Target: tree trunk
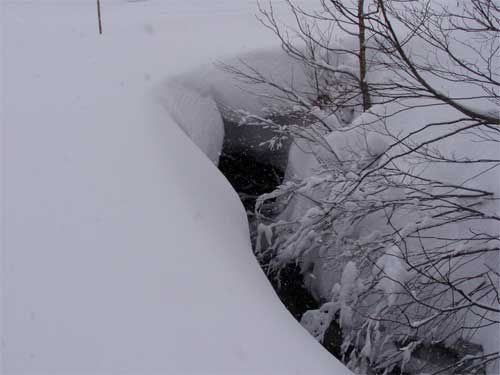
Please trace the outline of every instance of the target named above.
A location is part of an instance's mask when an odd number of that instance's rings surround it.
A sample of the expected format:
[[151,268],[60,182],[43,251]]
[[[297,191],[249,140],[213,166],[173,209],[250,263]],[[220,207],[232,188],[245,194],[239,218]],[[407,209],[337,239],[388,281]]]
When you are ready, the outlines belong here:
[[364,111],[368,110],[371,106],[371,100],[368,85],[366,81],[367,64],[366,59],[365,29],[364,8],[364,0],[358,0],[358,14],[359,44],[359,71],[360,87],[362,95],[363,103],[363,109]]

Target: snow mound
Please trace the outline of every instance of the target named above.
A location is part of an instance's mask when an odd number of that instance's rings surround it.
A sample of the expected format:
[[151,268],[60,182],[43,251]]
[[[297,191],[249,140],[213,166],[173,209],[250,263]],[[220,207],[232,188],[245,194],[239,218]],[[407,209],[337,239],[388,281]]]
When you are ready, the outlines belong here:
[[177,124],[191,139],[210,159],[214,164],[218,163],[220,152],[221,152],[224,138],[224,126],[220,112],[214,100],[208,96],[202,96],[200,93],[181,85],[170,85],[165,91],[163,98],[167,110]]
[[[218,2],[215,11],[193,17],[184,1],[150,1],[134,2],[103,2],[104,36],[96,35],[95,2],[6,2],[4,8],[4,92],[3,151],[2,344],[2,374],[37,373],[91,374],[116,373],[141,374],[348,374],[350,373],[297,324],[276,296],[252,254],[245,211],[236,194],[206,156],[184,133],[190,133],[215,162],[221,137],[220,122],[211,99],[187,90],[175,102],[173,113],[185,128],[183,133],[154,91],[168,77],[212,59],[219,53],[239,53],[242,39],[249,36],[246,48],[265,43],[260,26],[251,13],[224,15],[224,2]],[[198,133],[195,127],[201,112],[209,114],[207,127]],[[188,106],[198,106],[198,112],[179,117]]]

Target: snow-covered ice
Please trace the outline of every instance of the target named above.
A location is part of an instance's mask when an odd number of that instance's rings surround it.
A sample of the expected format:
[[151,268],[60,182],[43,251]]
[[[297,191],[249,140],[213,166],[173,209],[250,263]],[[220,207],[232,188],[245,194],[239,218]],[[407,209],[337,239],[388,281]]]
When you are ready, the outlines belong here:
[[252,254],[244,210],[234,191],[208,158],[192,142],[169,115],[156,90],[167,78],[222,56],[271,45],[272,36],[254,20],[254,1],[103,1],[104,35],[97,36],[95,1],[12,1],[2,1],[4,95],[2,161],[2,371],[7,374],[21,373],[248,374],[346,374],[350,373],[301,328],[278,300]]

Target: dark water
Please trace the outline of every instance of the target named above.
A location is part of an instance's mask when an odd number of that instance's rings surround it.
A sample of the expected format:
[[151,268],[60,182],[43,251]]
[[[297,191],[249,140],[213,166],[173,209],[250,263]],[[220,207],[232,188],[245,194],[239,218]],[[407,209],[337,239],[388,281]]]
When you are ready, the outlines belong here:
[[[289,147],[289,143],[285,143],[283,149],[270,151],[267,146],[259,145],[264,141],[272,137],[273,133],[270,129],[254,126],[241,125],[225,120],[225,136],[224,145],[219,162],[219,168],[239,195],[247,211],[252,239],[254,242],[256,223],[253,215],[256,199],[262,194],[271,192],[283,182]],[[318,307],[318,303],[306,289],[303,285],[303,278],[297,265],[289,264],[281,271],[278,279],[277,275],[268,274],[269,279],[282,302],[296,319],[300,320],[304,312]],[[259,259],[264,270],[268,269],[266,260]]]

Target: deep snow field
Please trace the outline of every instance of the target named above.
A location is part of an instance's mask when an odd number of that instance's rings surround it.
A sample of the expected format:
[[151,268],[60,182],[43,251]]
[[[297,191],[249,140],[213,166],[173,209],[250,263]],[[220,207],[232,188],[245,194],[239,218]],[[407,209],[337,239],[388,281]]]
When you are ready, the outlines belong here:
[[254,0],[197,1],[191,0],[102,0],[104,35],[97,35],[95,0],[37,1],[2,1],[3,54],[2,211],[2,374],[118,374],[346,374],[350,373],[296,322],[277,298],[252,253],[244,209],[235,192],[211,162],[181,130],[167,110],[161,92],[167,79],[226,56],[274,45],[274,37],[256,21]]

